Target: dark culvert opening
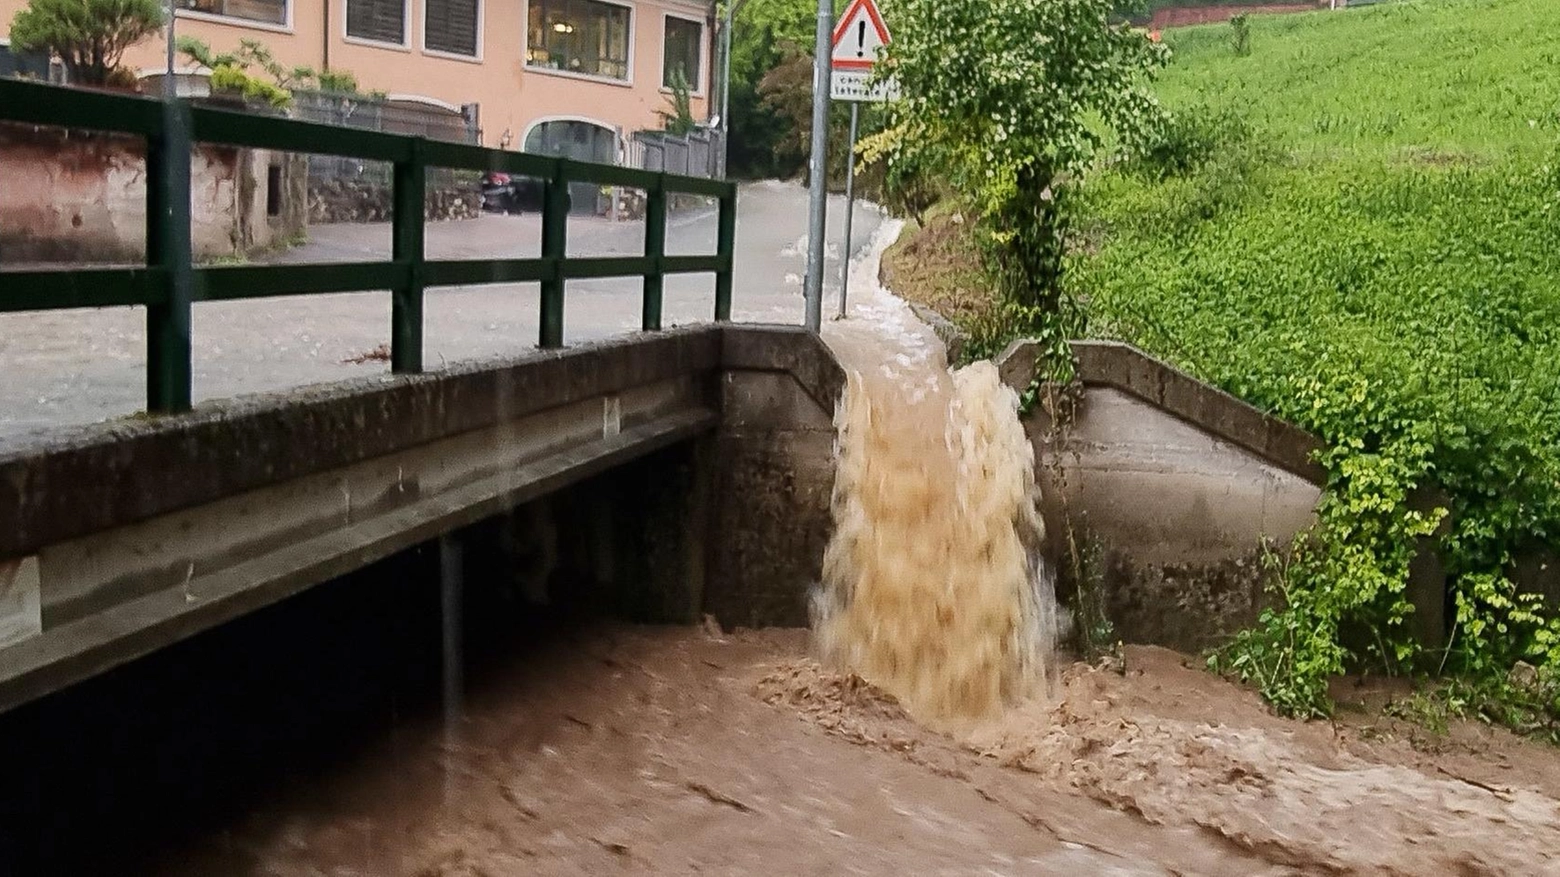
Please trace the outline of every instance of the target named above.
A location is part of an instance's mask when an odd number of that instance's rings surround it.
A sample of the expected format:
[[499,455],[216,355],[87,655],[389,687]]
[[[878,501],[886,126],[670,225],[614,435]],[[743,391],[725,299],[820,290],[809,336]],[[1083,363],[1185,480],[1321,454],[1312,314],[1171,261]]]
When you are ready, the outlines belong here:
[[[0,874],[159,873],[190,851],[220,847],[231,828],[252,813],[285,812],[290,801],[329,771],[355,759],[383,757],[402,738],[426,737],[445,717],[440,545],[435,539],[0,716],[0,749],[8,759],[0,788]],[[460,553],[460,680],[466,700],[498,696],[503,688],[547,669],[527,662],[584,636],[604,615],[651,621],[635,592],[649,580],[621,558],[646,557],[643,496],[622,486],[685,461],[678,451],[664,453],[453,534]],[[602,581],[600,569],[614,567],[623,587]],[[661,493],[659,475],[636,481]],[[219,855],[227,864],[245,856]],[[603,552],[618,559],[601,564]]]

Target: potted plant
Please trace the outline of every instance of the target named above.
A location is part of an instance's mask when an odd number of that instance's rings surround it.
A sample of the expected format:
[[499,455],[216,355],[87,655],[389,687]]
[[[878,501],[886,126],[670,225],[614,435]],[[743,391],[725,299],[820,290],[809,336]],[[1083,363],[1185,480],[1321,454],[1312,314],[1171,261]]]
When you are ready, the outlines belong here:
[[30,0],[28,6],[17,13],[10,27],[10,41],[18,51],[49,51],[60,58],[67,72],[67,81],[73,85],[113,90],[135,90],[136,75],[119,67],[124,51],[163,27],[163,14],[155,0]]
[[[264,46],[254,40],[242,40],[237,51],[229,53],[215,53],[206,42],[185,35],[177,40],[176,47],[191,62],[209,71],[209,84],[212,102],[243,108],[262,107],[273,110],[283,110],[292,103],[292,94],[284,83],[288,81],[286,73],[272,58]],[[250,72],[255,67],[271,75],[275,83]]]

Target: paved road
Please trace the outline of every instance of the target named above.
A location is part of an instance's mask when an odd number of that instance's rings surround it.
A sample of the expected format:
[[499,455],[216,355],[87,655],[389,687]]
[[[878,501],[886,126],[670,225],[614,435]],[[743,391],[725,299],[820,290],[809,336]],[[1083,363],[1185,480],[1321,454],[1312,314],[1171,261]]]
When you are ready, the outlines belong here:
[[[349,362],[389,341],[389,294],[363,293],[196,304],[193,317],[195,403],[389,370],[384,361]],[[0,446],[48,427],[79,424],[133,414],[144,405],[144,311],[140,307],[0,315]],[[805,269],[806,191],[796,185],[768,182],[744,186],[739,199],[733,317],[743,321],[801,323],[801,276]],[[536,345],[538,291],[535,283],[430,289],[425,308],[425,364],[432,369],[449,362],[520,354]],[[429,258],[509,258],[539,255],[539,223],[535,216],[484,218],[429,226],[426,245]],[[570,281],[565,307],[565,342],[573,344],[637,330],[641,311],[639,280]],[[273,259],[279,262],[326,262],[389,258],[390,230],[387,224],[313,226],[310,243]],[[569,255],[630,255],[643,253],[643,224],[580,217],[570,220]],[[663,322],[669,326],[709,320],[713,313],[713,277],[692,275],[667,278]],[[681,254],[713,253],[716,226],[712,209],[692,209],[670,217],[667,252]],[[827,291],[830,302],[837,296],[843,199],[831,202]],[[858,206],[853,229],[853,252],[866,247],[882,218],[873,207]]]

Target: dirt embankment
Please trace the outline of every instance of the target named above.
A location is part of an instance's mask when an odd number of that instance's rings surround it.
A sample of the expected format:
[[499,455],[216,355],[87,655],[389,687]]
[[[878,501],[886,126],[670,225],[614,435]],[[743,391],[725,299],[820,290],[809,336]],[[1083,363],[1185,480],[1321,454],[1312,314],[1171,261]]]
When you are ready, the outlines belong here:
[[971,219],[959,212],[942,206],[927,212],[922,225],[907,224],[897,241],[883,254],[880,272],[882,284],[911,304],[929,309],[966,330],[988,319],[998,301],[998,296],[985,272],[971,230]]
[[1279,14],[1307,12],[1328,8],[1328,2],[1323,2],[1234,5],[1192,5],[1167,7],[1155,10],[1147,26],[1155,30],[1170,27],[1177,27],[1222,22],[1241,14]]

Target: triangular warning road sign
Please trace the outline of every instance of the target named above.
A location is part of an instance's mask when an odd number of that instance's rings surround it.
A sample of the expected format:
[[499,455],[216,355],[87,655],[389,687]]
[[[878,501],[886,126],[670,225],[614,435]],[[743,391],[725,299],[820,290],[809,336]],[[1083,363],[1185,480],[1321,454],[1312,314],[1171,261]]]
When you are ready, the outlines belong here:
[[874,0],[853,0],[842,15],[834,32],[831,58],[833,69],[869,70],[874,64],[879,51],[890,42],[890,36]]

